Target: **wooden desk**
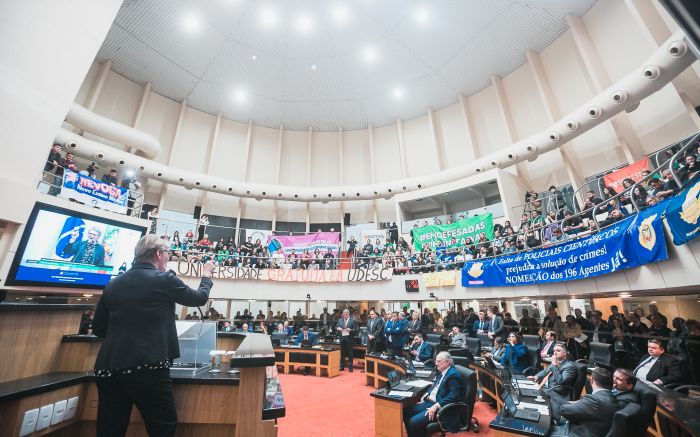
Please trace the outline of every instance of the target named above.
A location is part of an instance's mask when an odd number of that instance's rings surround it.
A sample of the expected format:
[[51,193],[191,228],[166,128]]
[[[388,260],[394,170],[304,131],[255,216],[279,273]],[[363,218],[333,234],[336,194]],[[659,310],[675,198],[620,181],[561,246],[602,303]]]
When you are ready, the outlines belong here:
[[387,373],[391,371],[395,371],[400,375],[406,375],[406,370],[403,365],[388,359],[386,359],[373,355],[365,355],[365,365],[366,385],[374,386],[377,390],[380,386],[384,386],[388,380]]
[[332,378],[339,375],[340,361],[340,348],[333,346],[323,347],[323,349],[306,348],[286,347],[281,346],[274,348],[275,358],[275,364],[282,367],[283,373],[287,374],[293,371],[295,366],[314,367],[316,376],[325,376]]
[[504,390],[504,386],[499,375],[492,370],[484,366],[474,363],[470,363],[469,368],[475,371],[477,376],[477,383],[481,385],[483,394],[496,403],[497,411],[500,412],[503,402],[500,396]]
[[395,398],[387,396],[387,389],[380,389],[373,392],[371,394],[375,401],[375,437],[402,437],[403,433],[403,409],[408,406],[417,403],[430,387],[425,387],[421,388],[414,388],[411,390],[414,394],[409,398]]

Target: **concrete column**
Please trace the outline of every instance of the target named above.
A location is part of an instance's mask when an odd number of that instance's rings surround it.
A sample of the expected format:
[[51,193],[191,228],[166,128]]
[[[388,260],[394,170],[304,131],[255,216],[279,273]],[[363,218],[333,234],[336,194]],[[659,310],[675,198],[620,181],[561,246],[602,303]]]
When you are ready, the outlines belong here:
[[[374,138],[374,134],[373,125],[369,123],[368,128],[368,133],[369,153],[370,163],[371,183],[374,184],[376,179],[375,168],[375,155]],[[377,204],[376,200],[372,200],[373,216],[373,220],[376,226],[378,226],[378,221]]]
[[471,113],[468,100],[461,92],[458,96],[460,106],[468,137],[469,143],[463,152],[467,155],[467,161],[476,159],[480,156],[478,142],[473,126],[474,126],[471,116]]
[[[214,128],[210,136],[210,140],[207,147],[203,168],[204,174],[211,175],[213,164],[216,153],[222,117],[221,113],[218,113],[215,122]],[[203,215],[207,209],[208,191],[203,190],[199,190],[197,202],[202,208]]]
[[112,59],[105,61],[102,65],[99,73],[97,79],[93,85],[88,96],[87,107],[90,111],[93,111],[100,96],[105,83],[112,66]]
[[[180,131],[186,110],[187,106],[187,100],[183,99],[181,102],[172,142],[168,155],[167,164],[169,167],[172,166],[173,157],[175,156],[176,149],[178,142]],[[169,185],[167,183],[163,183],[160,196],[159,205],[159,211],[164,209],[163,208]]]
[[[312,158],[313,134],[312,127],[309,126],[308,130],[307,149],[307,187],[311,187],[311,174]],[[306,202],[306,233],[310,232],[310,202]],[[320,192],[319,195],[323,195]]]
[[[144,111],[147,104],[151,89],[151,82],[147,82],[143,88],[135,114],[131,126],[138,129],[140,126]],[[135,154],[137,150],[133,147],[129,147],[129,153]],[[144,188],[144,192],[146,191]]]
[[[283,124],[280,124],[278,138],[278,145],[276,167],[276,173],[275,171],[276,179],[275,178],[276,184],[280,184],[281,160],[282,154],[283,140],[284,128]],[[276,230],[278,201],[276,199],[273,203],[272,228],[273,232]]]
[[[243,181],[246,181],[248,177],[250,154],[250,150],[252,141],[253,129],[253,125],[252,120],[250,120],[248,126],[247,136],[245,149],[243,159],[244,159],[243,176]],[[237,218],[236,219],[236,227],[235,238],[236,244],[238,244],[240,235],[240,225],[241,219],[245,204],[243,198],[239,198]]]
[[[588,80],[597,95],[612,83],[608,73],[581,17],[567,15],[566,19],[572,33],[579,56],[585,67]],[[633,163],[645,156],[644,150],[627,113],[622,112],[609,120],[620,142],[620,146],[629,164]]]
[[[343,128],[339,126],[338,131],[338,160],[337,164],[338,168],[338,174],[339,176],[338,181],[339,185],[344,186],[344,139]],[[340,216],[340,229],[341,235],[344,235],[345,229],[344,219],[345,211],[345,205],[344,201],[339,202]]]
[[[491,83],[494,88],[499,109],[502,119],[506,128],[506,133],[511,144],[517,142],[518,138],[517,133],[515,129],[512,115],[503,86],[501,77],[493,74],[491,76]],[[529,174],[526,163],[518,163],[515,166],[519,175],[528,181],[528,186],[530,185],[529,180],[530,182]]]
[[680,97],[685,107],[688,114],[692,120],[695,125],[697,130],[700,131],[700,117],[696,111],[693,103],[690,99],[685,93],[680,93]]
[[21,0],[5,0],[0,3],[0,94],[0,128],[3,133],[3,144],[21,147],[21,153],[9,153],[0,163],[0,205],[0,220],[24,221],[34,203],[34,193],[51,145],[121,5],[122,0],[108,0],[97,2],[78,0],[67,7],[64,2],[41,2]]
[[446,168],[445,158],[440,143],[440,136],[436,125],[434,113],[432,108],[428,108],[427,117],[431,134],[431,138],[436,155],[438,159],[438,170],[441,171]]
[[401,178],[407,178],[407,172],[406,157],[404,137],[403,134],[402,121],[398,116],[396,119],[397,132],[399,147],[399,154],[401,173]]

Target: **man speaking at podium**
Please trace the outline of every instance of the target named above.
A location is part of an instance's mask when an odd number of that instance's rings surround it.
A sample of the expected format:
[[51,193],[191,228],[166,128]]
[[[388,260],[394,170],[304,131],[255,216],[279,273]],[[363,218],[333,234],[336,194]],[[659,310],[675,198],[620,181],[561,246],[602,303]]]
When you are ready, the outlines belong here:
[[186,306],[200,306],[207,302],[212,283],[211,277],[215,266],[211,261],[203,265],[203,275],[198,290],[191,289],[178,278],[173,271],[166,271],[169,254],[169,245],[167,241],[154,235],[146,235],[140,239],[136,246],[133,266],[129,271],[112,279],[105,288],[96,310],[93,323],[94,334],[105,339],[95,363],[99,401],[97,419],[97,437],[125,436],[133,404],[138,408],[150,436],[174,436],[177,420],[175,400],[169,369],[173,359],[180,357],[174,312],[176,303]]

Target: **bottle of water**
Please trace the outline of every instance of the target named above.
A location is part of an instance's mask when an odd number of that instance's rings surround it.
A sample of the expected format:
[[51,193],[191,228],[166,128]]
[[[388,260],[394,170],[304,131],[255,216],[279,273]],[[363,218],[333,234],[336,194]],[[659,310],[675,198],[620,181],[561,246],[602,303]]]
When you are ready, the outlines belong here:
[[478,400],[482,402],[483,396],[482,386],[480,382],[478,385]]

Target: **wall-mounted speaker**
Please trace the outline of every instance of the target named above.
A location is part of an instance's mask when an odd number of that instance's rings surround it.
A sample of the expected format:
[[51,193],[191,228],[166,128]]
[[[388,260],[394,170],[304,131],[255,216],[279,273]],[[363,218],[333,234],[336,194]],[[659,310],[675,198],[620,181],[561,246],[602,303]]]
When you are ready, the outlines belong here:
[[199,220],[200,219],[202,207],[200,206],[195,206],[194,208],[193,217],[195,220]]
[[349,226],[350,224],[350,213],[345,213],[344,216],[343,222],[344,226]]

